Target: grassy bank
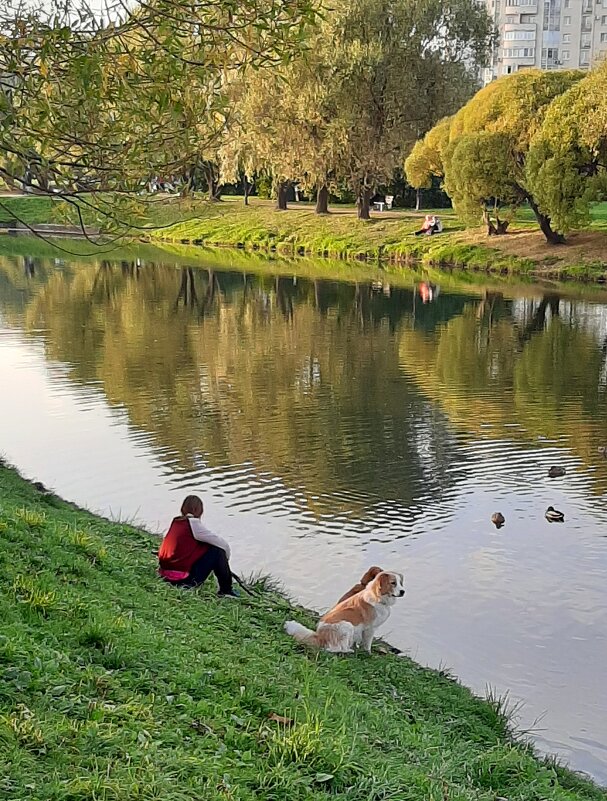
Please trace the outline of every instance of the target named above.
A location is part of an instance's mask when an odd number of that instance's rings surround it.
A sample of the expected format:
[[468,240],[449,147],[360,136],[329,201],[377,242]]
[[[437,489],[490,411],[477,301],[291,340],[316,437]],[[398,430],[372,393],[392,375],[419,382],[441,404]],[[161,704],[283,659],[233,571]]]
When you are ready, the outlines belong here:
[[418,799],[441,801],[513,799],[606,799],[607,793],[565,770],[535,758],[529,749],[512,741],[500,706],[479,700],[444,675],[420,668],[408,659],[378,652],[369,657],[340,658],[302,651],[281,633],[282,622],[291,613],[305,621],[309,614],[291,608],[276,594],[264,593],[262,600],[218,601],[210,585],[201,592],[180,591],[161,584],[154,575],[156,539],[138,529],[104,520],[42,493],[5,466],[0,466],[1,615],[0,654],[0,798],[75,801],[162,801],[278,799],[348,799],[355,801]]
[[[196,199],[153,198],[146,208],[146,224],[153,228],[147,234],[153,241],[186,244],[218,245],[293,255],[310,255],[341,259],[373,261],[398,265],[419,264],[424,267],[446,267],[506,274],[528,275],[556,279],[607,280],[607,203],[595,207],[593,228],[569,236],[567,245],[557,247],[548,245],[527,212],[523,209],[507,236],[488,238],[480,229],[466,230],[451,210],[440,210],[445,229],[441,235],[432,237],[415,237],[424,213],[400,210],[374,214],[370,222],[359,221],[352,207],[334,206],[328,216],[317,216],[309,204],[294,204],[285,212],[276,211],[272,202],[252,198],[250,206],[245,207],[241,198],[229,197],[217,204]],[[12,210],[29,223],[66,219],[61,202],[35,198],[3,198],[0,219]]]
[[309,205],[295,204],[286,212],[275,211],[271,202],[254,200],[248,209],[238,199],[228,199],[222,203],[208,204],[199,216],[154,232],[154,239],[174,242],[225,245],[294,254],[380,261],[401,265],[418,263],[425,267],[447,267],[506,274],[531,275],[553,278],[574,278],[586,280],[602,280],[607,278],[607,236],[604,204],[596,207],[593,229],[569,236],[567,245],[556,247],[547,245],[542,234],[523,211],[507,236],[488,238],[483,229],[466,230],[452,210],[438,210],[444,224],[444,233],[433,237],[416,237],[414,232],[420,228],[424,213],[400,210],[374,214],[370,222],[359,221],[352,207],[334,207],[330,215],[319,217]]

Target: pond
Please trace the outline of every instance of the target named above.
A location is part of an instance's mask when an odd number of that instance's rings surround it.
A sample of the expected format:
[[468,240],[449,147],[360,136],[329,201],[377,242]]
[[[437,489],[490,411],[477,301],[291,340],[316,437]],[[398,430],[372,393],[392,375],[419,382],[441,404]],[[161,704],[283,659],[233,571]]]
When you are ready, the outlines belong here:
[[[112,517],[137,521],[158,532],[164,529],[186,493],[197,492],[205,498],[207,523],[231,541],[236,571],[272,573],[301,603],[324,610],[373,563],[405,571],[407,590],[385,629],[385,636],[421,663],[446,669],[480,694],[508,695],[520,728],[529,732],[541,750],[553,753],[607,785],[607,461],[598,449],[607,443],[607,291],[462,280],[454,276],[366,274],[363,269],[255,258],[236,253],[161,253],[148,248],[110,260],[28,256],[26,240],[17,241],[14,252],[0,256],[0,448],[9,461],[69,499]],[[566,513],[564,524],[550,524],[543,516],[549,504]],[[506,516],[506,525],[497,531],[489,518],[498,510]],[[567,469],[561,478],[547,477],[552,464]]]

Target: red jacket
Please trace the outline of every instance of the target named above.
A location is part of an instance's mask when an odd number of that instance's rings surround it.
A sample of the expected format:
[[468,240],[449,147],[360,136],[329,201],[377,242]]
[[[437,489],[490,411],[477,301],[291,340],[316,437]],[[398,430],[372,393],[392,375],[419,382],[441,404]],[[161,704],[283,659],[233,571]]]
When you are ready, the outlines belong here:
[[194,563],[206,553],[209,547],[207,544],[198,541],[193,537],[188,517],[175,517],[160,546],[158,557],[161,570],[177,571],[189,574]]

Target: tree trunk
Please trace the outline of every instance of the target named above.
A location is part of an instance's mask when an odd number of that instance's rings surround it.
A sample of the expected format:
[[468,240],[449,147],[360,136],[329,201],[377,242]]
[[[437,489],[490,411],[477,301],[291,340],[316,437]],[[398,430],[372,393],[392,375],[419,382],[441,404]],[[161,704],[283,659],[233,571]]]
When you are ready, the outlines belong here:
[[485,208],[483,211],[483,222],[487,229],[487,235],[489,236],[496,235],[497,233],[496,229],[491,219],[488,211]]
[[217,202],[221,200],[221,195],[223,187],[219,183],[214,177],[209,182],[209,195],[208,197],[209,201]]
[[421,207],[421,189],[417,187],[416,192],[416,202],[415,209],[416,211],[420,211]]
[[208,201],[219,201],[221,197],[222,187],[219,183],[213,164],[207,163],[204,170],[207,183],[208,195]]
[[357,201],[357,211],[358,219],[365,220],[370,220],[370,206],[372,195],[371,189],[361,189]]
[[537,205],[533,199],[528,196],[527,199],[533,211],[541,230],[545,237],[547,242],[554,245],[565,243],[565,237],[552,229],[550,217],[541,213]]
[[279,210],[287,210],[287,198],[288,194],[289,182],[287,181],[283,181],[278,184],[277,190],[276,209]]
[[248,206],[249,204],[249,196],[252,189],[253,185],[248,182],[246,175],[243,176],[244,198],[244,204]]
[[318,187],[316,204],[315,211],[316,214],[329,214],[328,203],[328,199],[329,195],[327,186],[324,184]]
[[483,213],[483,221],[487,228],[487,235],[490,236],[494,235],[496,236],[503,235],[506,233],[509,226],[509,221],[500,220],[498,216],[495,216],[495,222],[492,220],[488,211],[484,208]]

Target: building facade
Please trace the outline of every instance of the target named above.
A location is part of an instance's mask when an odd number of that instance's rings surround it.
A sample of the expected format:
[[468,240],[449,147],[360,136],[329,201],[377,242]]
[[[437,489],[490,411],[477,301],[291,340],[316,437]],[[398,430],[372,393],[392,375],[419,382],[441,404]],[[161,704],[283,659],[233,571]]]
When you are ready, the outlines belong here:
[[528,68],[553,69],[587,69],[597,62],[607,57],[607,0],[484,0],[499,32],[499,42],[493,53],[490,66],[485,72],[485,83],[507,74]]

